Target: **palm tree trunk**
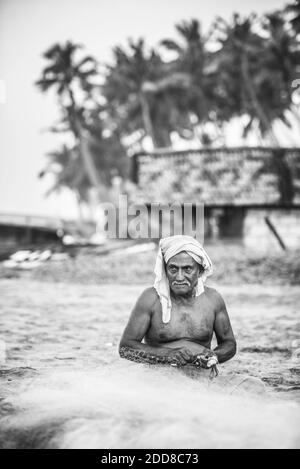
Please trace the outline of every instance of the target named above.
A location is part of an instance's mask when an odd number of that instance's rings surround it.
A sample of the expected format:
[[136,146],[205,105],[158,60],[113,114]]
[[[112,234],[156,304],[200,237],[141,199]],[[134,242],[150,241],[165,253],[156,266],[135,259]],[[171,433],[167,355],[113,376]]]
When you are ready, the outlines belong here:
[[88,145],[89,139],[88,133],[81,128],[80,124],[78,124],[79,135],[78,140],[79,138],[79,143],[80,153],[86,174],[89,180],[91,185],[96,188],[100,192],[101,192],[103,185],[101,181],[91,153]]
[[154,132],[155,138],[156,148],[166,148],[171,146],[171,140],[170,135],[168,131],[165,127],[161,126],[160,127],[156,126],[154,128]]
[[151,118],[150,113],[149,104],[147,99],[143,91],[141,90],[139,94],[140,103],[142,112],[142,117],[146,134],[151,138],[154,149],[155,148],[157,147],[157,143],[155,137]]
[[83,226],[84,224],[84,216],[82,207],[82,203],[79,191],[75,189],[74,191],[77,204],[78,211],[78,215],[80,226]]
[[103,185],[99,177],[99,175],[93,159],[93,156],[90,151],[88,143],[89,139],[88,133],[83,129],[79,118],[77,114],[77,108],[72,90],[69,87],[69,95],[71,103],[70,109],[68,111],[71,119],[70,119],[74,126],[74,131],[75,137],[78,141],[79,145],[79,153],[81,157],[84,169],[87,177],[92,187],[96,188],[100,203],[101,197],[100,195],[103,190]]
[[290,110],[296,121],[299,128],[300,128],[300,116],[298,108],[293,103],[290,108]]

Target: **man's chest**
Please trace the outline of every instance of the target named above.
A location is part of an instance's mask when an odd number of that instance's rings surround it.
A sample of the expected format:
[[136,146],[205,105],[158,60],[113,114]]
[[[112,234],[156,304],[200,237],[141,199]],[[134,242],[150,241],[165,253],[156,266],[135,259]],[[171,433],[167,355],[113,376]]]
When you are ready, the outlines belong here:
[[165,342],[175,340],[181,338],[187,338],[199,341],[205,341],[210,339],[213,333],[214,315],[213,308],[205,301],[198,300],[193,306],[175,305],[177,304],[172,304],[171,320],[167,323],[162,323],[162,314],[161,307],[156,308],[152,316],[151,325],[147,335],[153,340],[161,342]]

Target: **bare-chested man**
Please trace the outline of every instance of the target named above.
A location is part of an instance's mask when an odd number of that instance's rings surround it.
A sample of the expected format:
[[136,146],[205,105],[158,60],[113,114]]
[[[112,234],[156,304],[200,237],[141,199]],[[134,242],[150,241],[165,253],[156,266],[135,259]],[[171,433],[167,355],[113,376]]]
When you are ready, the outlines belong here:
[[[205,368],[209,368],[217,363],[225,362],[234,356],[236,351],[236,343],[224,301],[219,293],[213,288],[204,287],[203,282],[212,270],[211,261],[200,243],[193,238],[186,236],[175,236],[161,240],[155,269],[156,279],[153,287],[147,288],[140,296],[132,312],[122,337],[119,349],[121,357],[136,361],[150,363],[162,363],[180,366],[191,364]],[[211,343],[214,331],[218,346],[212,352]]]

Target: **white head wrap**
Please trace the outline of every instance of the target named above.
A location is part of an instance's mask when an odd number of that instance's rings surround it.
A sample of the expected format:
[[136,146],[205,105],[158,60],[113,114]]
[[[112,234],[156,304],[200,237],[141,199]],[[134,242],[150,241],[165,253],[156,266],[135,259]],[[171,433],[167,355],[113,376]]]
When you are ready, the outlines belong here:
[[196,287],[196,296],[198,296],[204,292],[204,285],[203,284],[208,276],[212,275],[212,262],[202,246],[196,239],[190,236],[178,235],[161,239],[159,245],[154,272],[155,276],[154,287],[160,299],[162,307],[162,321],[166,323],[170,322],[172,305],[170,295],[170,291],[169,282],[166,275],[165,265],[169,260],[170,258],[183,251],[190,255],[194,260],[204,268],[203,274],[199,277],[197,286]]

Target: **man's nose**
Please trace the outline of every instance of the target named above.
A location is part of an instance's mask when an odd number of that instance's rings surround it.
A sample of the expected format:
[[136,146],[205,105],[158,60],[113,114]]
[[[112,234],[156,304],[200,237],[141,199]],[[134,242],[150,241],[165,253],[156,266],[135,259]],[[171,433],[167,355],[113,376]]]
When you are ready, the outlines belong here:
[[181,281],[184,280],[183,270],[179,268],[177,272],[176,279],[177,281]]

